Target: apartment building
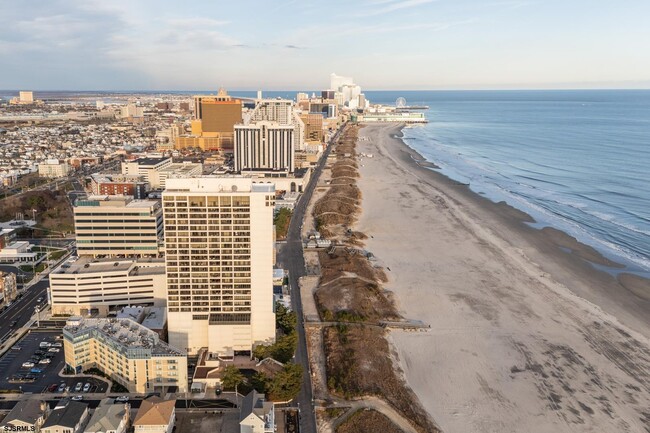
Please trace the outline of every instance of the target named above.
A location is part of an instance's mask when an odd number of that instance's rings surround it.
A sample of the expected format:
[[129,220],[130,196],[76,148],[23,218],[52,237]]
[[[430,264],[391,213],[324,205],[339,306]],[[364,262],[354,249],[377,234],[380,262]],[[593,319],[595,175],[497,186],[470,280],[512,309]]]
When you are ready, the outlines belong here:
[[81,315],[86,316],[90,314],[105,316],[111,311],[117,311],[123,306],[134,305],[164,307],[166,303],[166,291],[165,264],[163,259],[94,259],[87,257],[69,259],[51,273],[49,277],[52,314],[71,315]]
[[93,367],[99,369],[132,392],[140,393],[159,392],[167,392],[169,387],[177,387],[177,392],[188,392],[187,371],[187,353],[161,341],[156,333],[129,319],[85,319],[81,317],[71,317],[63,328],[65,359],[66,365],[78,373]]
[[147,191],[149,188],[149,183],[145,181],[143,176],[137,175],[92,174],[91,179],[91,188],[94,195],[116,195],[131,196],[136,199],[145,199]]
[[65,162],[54,159],[49,159],[44,162],[38,163],[38,173],[39,177],[50,178],[59,178],[68,176],[70,170],[70,166]]
[[250,351],[255,344],[273,342],[275,335],[275,315],[273,309],[272,277],[274,256],[273,212],[275,200],[275,187],[272,183],[254,184],[251,178],[228,176],[204,176],[194,178],[168,179],[167,188],[163,193],[163,204],[166,239],[166,253],[168,304],[168,330],[170,343],[196,354],[201,348],[207,348],[210,352],[231,354],[235,351]]
[[262,121],[245,125],[235,125],[234,170],[238,172],[252,171],[277,172],[293,173],[295,169],[294,161],[295,157],[295,149],[293,137],[294,131],[294,125],[283,125],[276,122]]
[[144,256],[157,257],[162,247],[163,232],[162,213],[160,202],[151,200],[135,200],[130,196],[90,196],[86,199],[75,201],[74,214],[77,247],[78,255],[99,256]]

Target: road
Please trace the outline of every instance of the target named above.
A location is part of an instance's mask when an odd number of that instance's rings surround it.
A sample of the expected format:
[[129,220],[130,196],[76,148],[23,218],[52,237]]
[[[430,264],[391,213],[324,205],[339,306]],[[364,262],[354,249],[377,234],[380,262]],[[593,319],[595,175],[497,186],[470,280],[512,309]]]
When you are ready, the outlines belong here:
[[289,279],[291,290],[291,300],[293,309],[297,314],[298,344],[295,357],[295,361],[304,367],[303,381],[300,393],[294,401],[297,402],[301,414],[300,423],[300,433],[316,433],[316,422],[313,404],[313,397],[303,317],[301,297],[298,282],[299,278],[306,274],[301,233],[302,226],[307,207],[311,199],[321,173],[331,150],[332,145],[338,139],[339,133],[338,131],[326,149],[312,175],[309,184],[294,209],[287,235],[287,240],[278,253],[278,262],[284,269],[289,271]]
[[[46,288],[49,286],[49,279],[45,278],[23,292],[23,296],[12,303],[12,305],[0,314],[0,344],[4,342],[12,333],[27,323],[34,313],[38,298],[42,297],[44,301],[40,305],[46,304],[47,294]],[[13,321],[16,321],[16,325],[12,326]]]

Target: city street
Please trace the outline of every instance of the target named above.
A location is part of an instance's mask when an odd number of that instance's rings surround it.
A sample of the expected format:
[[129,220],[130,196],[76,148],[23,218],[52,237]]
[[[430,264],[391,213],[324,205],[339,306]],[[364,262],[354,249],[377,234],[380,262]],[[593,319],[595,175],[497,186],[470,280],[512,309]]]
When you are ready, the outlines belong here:
[[[47,288],[49,285],[49,280],[47,277],[31,286],[23,293],[22,297],[14,301],[10,307],[0,313],[0,350],[5,350],[4,343],[10,336],[13,333],[26,324],[34,313],[36,305],[47,306]],[[38,298],[43,298],[41,303],[36,302]]]
[[293,309],[297,314],[298,344],[295,357],[295,361],[303,366],[304,371],[301,391],[295,400],[300,410],[300,432],[305,433],[316,433],[316,425],[309,365],[303,319],[302,304],[298,282],[299,278],[305,274],[305,268],[301,230],[305,213],[320,175],[330,153],[332,145],[338,138],[340,132],[337,132],[321,157],[317,166],[305,191],[293,211],[287,235],[287,241],[280,249],[278,253],[278,265],[288,271],[291,290],[291,298]]

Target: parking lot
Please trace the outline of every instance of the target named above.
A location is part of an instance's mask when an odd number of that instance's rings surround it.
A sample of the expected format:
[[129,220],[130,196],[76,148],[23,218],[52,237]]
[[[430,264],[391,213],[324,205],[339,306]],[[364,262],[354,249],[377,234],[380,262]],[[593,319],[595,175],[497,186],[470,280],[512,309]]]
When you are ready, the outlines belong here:
[[[54,346],[46,347],[40,347],[41,342],[47,342],[53,345],[63,344],[63,340],[59,338],[61,332],[53,331],[32,331],[13,346],[21,350],[10,349],[0,360],[0,389],[21,390],[25,393],[59,392],[60,384],[64,383],[62,394],[80,394],[84,391],[75,391],[76,384],[82,382],[82,387],[89,382],[88,393],[105,393],[108,386],[106,382],[94,378],[74,377],[60,377],[59,374],[65,366],[63,347],[56,347],[59,351],[49,351]],[[25,362],[33,362],[35,366],[23,367]],[[41,359],[49,358],[49,363],[41,363]],[[64,390],[69,387],[68,391]]]

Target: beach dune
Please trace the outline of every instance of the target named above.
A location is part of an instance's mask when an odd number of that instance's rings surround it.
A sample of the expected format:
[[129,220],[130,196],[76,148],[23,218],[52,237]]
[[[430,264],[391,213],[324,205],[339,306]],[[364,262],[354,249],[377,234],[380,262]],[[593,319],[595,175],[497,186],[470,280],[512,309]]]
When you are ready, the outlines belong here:
[[599,260],[596,252],[551,229],[540,232],[521,223],[527,216],[503,204],[493,204],[417,162],[421,158],[399,139],[401,126],[379,124],[362,127],[357,152],[374,155],[361,161],[362,214],[357,228],[368,236],[367,247],[389,271],[387,289],[393,291],[400,312],[405,318],[421,320],[432,326],[430,332],[390,332],[406,381],[442,430],[449,433],[486,432],[650,432],[650,306],[647,300],[628,290],[607,274],[595,271],[583,258]]

